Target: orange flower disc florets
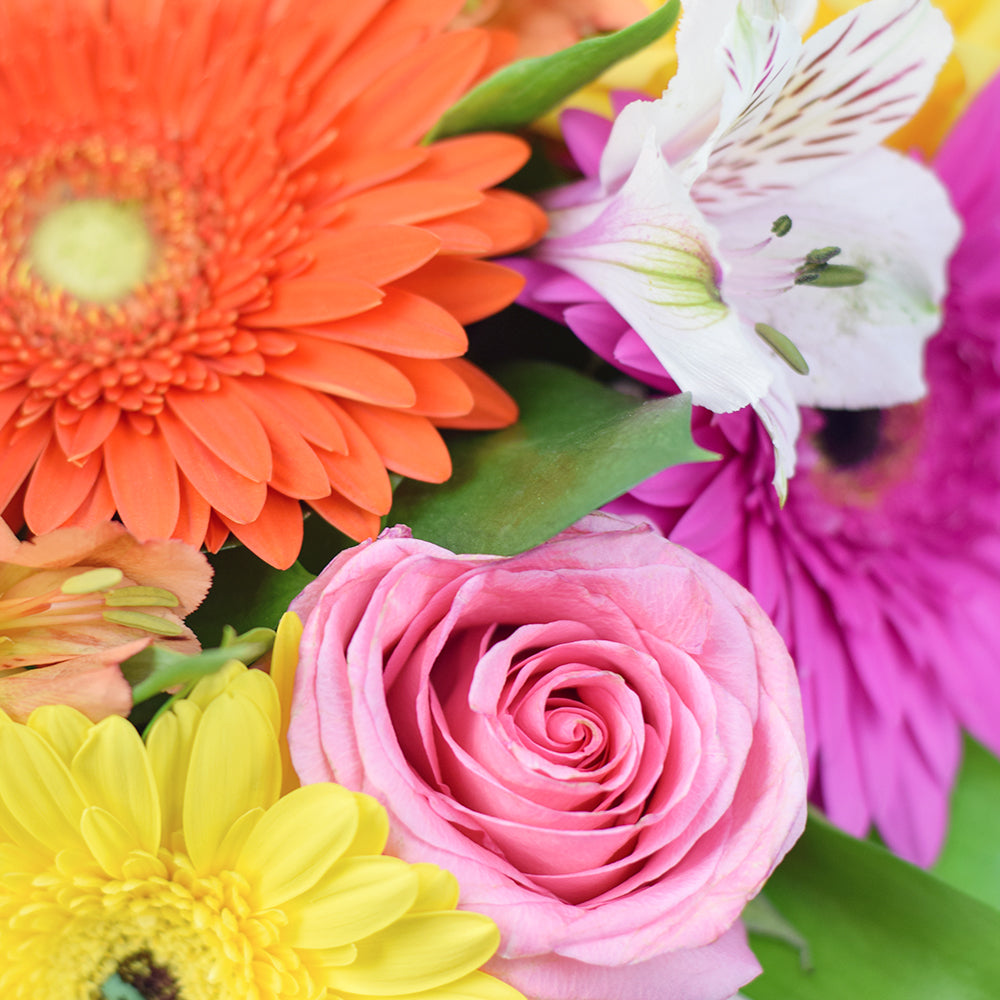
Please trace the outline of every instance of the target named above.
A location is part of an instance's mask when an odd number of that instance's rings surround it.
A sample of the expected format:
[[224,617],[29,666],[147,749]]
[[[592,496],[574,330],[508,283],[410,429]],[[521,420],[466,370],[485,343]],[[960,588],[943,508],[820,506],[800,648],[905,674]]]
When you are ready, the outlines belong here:
[[510,399],[461,357],[466,345],[463,325],[512,301],[519,276],[479,258],[513,251],[537,239],[545,221],[530,201],[491,187],[517,169],[527,154],[519,139],[483,133],[421,147],[427,128],[495,62],[494,39],[484,31],[442,32],[461,4],[451,0],[358,0],[347,8],[295,0],[245,0],[102,3],[73,0],[16,0],[0,16],[0,507],[37,532],[119,516],[138,537],[176,537],[217,550],[230,531],[275,565],[289,565],[301,545],[301,499],[356,539],[374,533],[391,500],[387,469],[432,482],[447,478],[451,466],[437,427],[501,427],[516,415]]

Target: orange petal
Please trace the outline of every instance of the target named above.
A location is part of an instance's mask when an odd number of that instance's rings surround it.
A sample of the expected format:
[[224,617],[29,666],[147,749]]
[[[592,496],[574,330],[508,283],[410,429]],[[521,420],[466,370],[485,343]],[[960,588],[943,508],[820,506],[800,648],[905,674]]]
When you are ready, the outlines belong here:
[[440,241],[426,230],[412,227],[383,225],[385,226],[353,226],[319,233],[300,249],[316,256],[316,261],[307,273],[311,277],[348,277],[374,285],[385,284],[413,271],[432,258],[440,248]]
[[416,401],[408,411],[417,415],[433,417],[435,424],[440,417],[458,417],[467,415],[474,406],[474,398],[464,379],[451,368],[446,360],[428,360],[397,357],[392,360],[416,391]]
[[242,315],[241,322],[244,326],[252,328],[286,327],[330,320],[359,313],[378,305],[383,296],[380,290],[365,282],[349,279],[299,277],[273,282],[271,303],[266,309]]
[[443,362],[464,381],[475,397],[475,405],[469,413],[463,416],[440,419],[435,417],[434,422],[437,427],[476,430],[494,429],[509,426],[518,419],[517,403],[505,391],[483,372],[465,359],[458,358]]
[[222,521],[219,514],[213,511],[209,519],[208,525],[206,529],[204,545],[207,550],[212,553],[218,552],[228,539],[230,534],[230,531],[227,524]]
[[248,524],[239,524],[222,517],[223,521],[243,544],[266,562],[279,569],[286,569],[294,563],[300,553],[303,536],[303,519],[301,507],[298,501],[271,490],[258,518]]
[[179,468],[198,492],[211,506],[231,519],[243,523],[253,520],[265,502],[267,489],[264,483],[248,479],[238,473],[206,447],[168,408],[157,417],[158,425],[168,443]]
[[[463,254],[471,256],[483,256],[492,252],[493,242],[482,229],[456,220],[463,219],[467,213],[463,212],[448,217],[441,221],[431,221],[423,224],[422,228],[440,239],[442,253],[455,254]],[[478,207],[466,211],[475,213]]]
[[104,457],[107,475],[118,512],[124,524],[138,539],[168,538],[173,534],[178,520],[180,499],[176,463],[167,441],[157,429],[145,436],[134,428],[129,420],[122,420],[104,443]]
[[[30,391],[29,387],[22,383],[0,391],[0,426],[5,425],[15,414]],[[427,238],[434,239],[428,233]]]
[[56,424],[56,433],[65,454],[70,461],[82,459],[99,449],[118,422],[121,412],[118,406],[103,399],[98,399],[82,410],[78,421],[69,425]]
[[314,450],[282,413],[269,410],[267,403],[248,394],[248,403],[262,421],[268,437],[273,461],[273,471],[268,483],[272,489],[297,499],[311,499],[324,497],[331,492],[328,477]]
[[51,440],[39,460],[26,492],[24,503],[25,518],[31,524],[33,533],[40,534],[51,531],[63,524],[87,499],[102,469],[102,459],[100,454],[91,454],[81,465],[68,461],[57,441]]
[[455,357],[464,353],[468,346],[466,331],[449,313],[429,300],[396,288],[389,290],[382,305],[371,313],[339,321],[323,329],[313,329],[317,335],[343,342],[403,356],[425,358]]
[[427,418],[397,411],[359,405],[344,401],[341,405],[370,440],[386,467],[401,475],[427,482],[440,483],[448,479],[452,471],[450,456],[444,441]]
[[132,706],[132,689],[123,676],[118,663],[148,645],[148,640],[138,640],[125,646],[91,655],[73,657],[63,662],[4,678],[0,688],[0,707],[15,721],[25,721],[34,709],[42,705],[69,704],[95,722],[111,714],[127,715]]
[[312,390],[281,379],[262,377],[250,383],[239,380],[233,381],[233,387],[249,405],[263,404],[271,414],[278,414],[306,440],[326,450],[347,453],[347,444],[343,432],[335,417],[324,404],[322,397]]
[[12,423],[0,428],[0,454],[3,458],[0,462],[0,509],[4,509],[18,491],[23,481],[27,478],[40,455],[47,446],[52,433],[50,423],[44,417],[23,428],[16,428]]
[[307,387],[367,402],[396,407],[409,407],[415,399],[413,388],[394,366],[371,352],[301,333],[297,339],[296,350],[287,356],[273,359],[269,365],[269,373]]
[[439,30],[449,25],[463,7],[466,0],[395,0],[395,2],[385,4],[370,28],[371,34],[395,32],[405,28],[417,27],[423,29]]
[[335,493],[330,496],[319,500],[310,501],[309,505],[332,525],[354,540],[359,541],[376,537],[380,529],[380,517],[364,510],[351,503],[339,494]]
[[110,521],[115,511],[115,503],[106,475],[100,475],[96,481],[89,495],[63,523],[60,527],[84,527],[91,528],[104,522]]
[[447,180],[453,183],[482,190],[494,186],[514,174],[528,159],[530,148],[524,140],[511,135],[496,133],[476,133],[438,141],[427,147],[428,155],[423,164],[410,173],[412,180]]
[[248,479],[264,482],[271,476],[272,464],[269,442],[259,419],[233,388],[233,380],[222,378],[216,391],[189,391],[177,387],[166,395],[165,400],[168,407],[209,450],[223,462]]
[[[422,164],[427,156],[427,150],[423,147],[398,150],[374,150],[362,154],[352,150],[338,147],[323,158],[322,166],[328,166],[337,177],[339,197],[344,198],[403,176]],[[334,165],[335,154],[337,158]]]
[[212,510],[209,504],[186,478],[183,474],[178,471],[178,480],[180,499],[179,516],[174,531],[174,537],[196,547],[200,547],[204,542]]
[[481,193],[473,188],[434,180],[426,181],[401,180],[370,189],[345,199],[340,203],[343,211],[339,218],[344,224],[415,224],[473,207],[483,199]]
[[[448,217],[438,226],[465,225],[482,232],[486,238],[487,246],[478,253],[494,255],[510,253],[524,248],[534,243],[544,234],[547,224],[547,218],[541,208],[518,194],[504,190],[485,192],[484,200],[480,205]],[[440,231],[431,223],[427,227],[440,236]],[[442,250],[452,250],[447,245]]]
[[[361,429],[335,402],[327,401],[331,408],[337,411],[348,442],[349,451],[347,455],[323,452],[316,453],[328,474],[333,490],[340,493],[353,504],[379,516],[390,510],[392,494],[391,484],[385,468],[375,448]],[[322,500],[309,502],[322,504]]]
[[496,263],[455,257],[439,256],[431,260],[419,270],[398,280],[394,285],[430,299],[443,307],[461,323],[466,324],[488,317],[513,302],[524,284],[524,278],[519,274]]
[[431,128],[444,111],[460,97],[476,77],[489,51],[490,45],[487,33],[479,29],[439,34],[401,58],[365,90],[339,119],[340,141],[356,149],[397,148],[413,145]]

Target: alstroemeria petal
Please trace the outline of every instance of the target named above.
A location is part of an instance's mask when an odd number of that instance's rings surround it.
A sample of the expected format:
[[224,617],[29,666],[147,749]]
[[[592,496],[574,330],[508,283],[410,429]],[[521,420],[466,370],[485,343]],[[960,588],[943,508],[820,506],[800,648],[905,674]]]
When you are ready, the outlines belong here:
[[789,385],[789,381],[797,376],[787,374],[783,371],[777,371],[768,394],[754,404],[754,409],[763,423],[773,443],[775,454],[775,470],[772,484],[783,503],[787,493],[788,479],[794,474],[796,463],[796,443],[801,427],[800,412]]
[[804,43],[796,69],[758,128],[731,145],[720,145],[709,158],[709,169],[696,183],[693,196],[710,211],[732,203],[733,198],[770,196],[781,185],[793,190],[812,177],[834,171],[836,159],[870,150],[909,119],[924,101],[951,48],[951,31],[943,15],[926,0],[871,0],[834,21]]
[[[799,405],[849,409],[889,406],[919,398],[924,393],[923,342],[938,329],[947,259],[959,236],[959,224],[942,187],[926,169],[899,154],[879,148],[857,158],[847,168],[803,185],[782,204],[794,223],[790,233],[761,252],[799,257],[818,246],[834,245],[843,248],[838,260],[864,271],[866,280],[855,287],[823,288],[800,285],[779,296],[734,301],[741,314],[751,321],[769,323],[794,342],[810,367],[809,375],[789,375],[790,389]],[[727,220],[730,233],[761,231],[773,209],[763,205],[732,214]]]
[[559,266],[596,289],[637,331],[682,390],[692,392],[694,402],[720,413],[736,409],[762,398],[772,380],[769,356],[754,334],[721,299],[717,284],[716,236],[661,155],[651,130],[635,167],[621,191],[604,201],[552,213],[552,236],[541,244],[535,256]]
[[[612,188],[623,182],[638,157],[649,127],[654,127],[658,145],[671,165],[687,159],[685,177],[690,183],[703,169],[724,114],[724,94],[733,87],[728,68],[731,64],[732,38],[737,11],[737,0],[698,0],[693,3],[685,3],[676,41],[678,68],[661,100],[632,103],[618,115],[601,161],[600,176],[606,187]],[[797,40],[812,21],[816,8],[816,0],[745,0],[743,20],[751,20],[756,13],[772,21],[791,22]],[[741,57],[741,81],[746,78],[747,62]]]

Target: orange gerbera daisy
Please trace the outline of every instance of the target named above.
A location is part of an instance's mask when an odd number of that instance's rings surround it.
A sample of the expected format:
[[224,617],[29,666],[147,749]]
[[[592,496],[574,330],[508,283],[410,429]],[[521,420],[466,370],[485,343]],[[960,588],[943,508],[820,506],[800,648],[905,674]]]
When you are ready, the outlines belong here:
[[119,517],[138,538],[175,537],[216,550],[231,532],[275,566],[291,564],[302,542],[301,499],[354,539],[374,534],[391,501],[387,469],[430,482],[450,475],[449,457],[436,427],[502,427],[517,416],[511,399],[461,357],[467,345],[463,326],[511,302],[521,278],[481,257],[518,250],[539,237],[545,218],[526,198],[491,188],[521,166],[527,149],[514,137],[481,133],[421,147],[420,139],[446,108],[496,63],[500,42],[487,30],[445,31],[462,0],[353,0],[349,3],[268,0],[8,0],[0,14],[0,509],[37,533]]

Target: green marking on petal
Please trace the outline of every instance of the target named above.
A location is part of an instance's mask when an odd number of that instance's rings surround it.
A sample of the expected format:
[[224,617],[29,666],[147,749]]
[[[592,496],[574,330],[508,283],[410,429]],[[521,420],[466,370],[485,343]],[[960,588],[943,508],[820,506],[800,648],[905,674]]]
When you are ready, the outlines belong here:
[[156,250],[141,205],[135,202],[122,202],[107,198],[80,198],[56,207],[42,217],[29,240],[28,257],[32,269],[47,286],[64,290],[81,301],[99,303],[121,301],[145,281]]
[[808,374],[809,370],[808,364],[794,343],[786,336],[767,324],[757,323],[754,330],[778,355],[795,372],[802,375]]
[[712,263],[696,251],[676,246],[677,242],[696,244],[675,231],[664,228],[664,241],[629,240],[629,247],[637,250],[635,257],[626,261],[613,259],[608,262],[651,279],[645,298],[653,304],[683,311],[683,315],[689,318],[691,327],[709,326],[728,312],[715,281],[715,270]]
[[114,609],[106,609],[102,614],[103,619],[109,622],[139,629],[159,635],[166,636],[178,636],[184,634],[184,628],[178,623],[141,612],[128,610]]
[[86,571],[70,578],[61,585],[60,589],[63,594],[70,595],[82,595],[107,590],[113,587],[122,580],[123,574],[120,569],[105,567]]
[[135,607],[142,606],[165,607],[175,607],[179,605],[179,599],[172,593],[164,588],[140,586],[130,586],[116,589],[106,596],[105,603],[107,607]]

